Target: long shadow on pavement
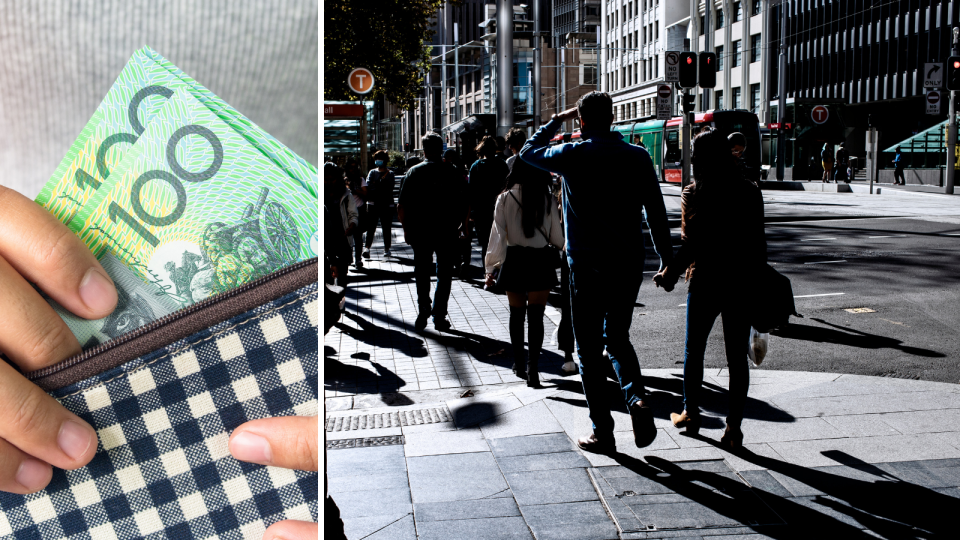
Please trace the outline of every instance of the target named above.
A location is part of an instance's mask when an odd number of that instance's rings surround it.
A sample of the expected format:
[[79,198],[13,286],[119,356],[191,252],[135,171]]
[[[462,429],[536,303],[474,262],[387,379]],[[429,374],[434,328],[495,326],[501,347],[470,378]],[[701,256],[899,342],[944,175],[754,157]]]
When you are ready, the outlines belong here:
[[819,318],[812,318],[812,320],[831,327],[827,328],[792,323],[778,330],[774,330],[771,334],[781,337],[800,340],[835,344],[867,349],[879,349],[888,348],[898,350],[910,355],[937,358],[944,358],[946,354],[931,350],[903,345],[902,341],[893,338],[872,334],[829,322]]

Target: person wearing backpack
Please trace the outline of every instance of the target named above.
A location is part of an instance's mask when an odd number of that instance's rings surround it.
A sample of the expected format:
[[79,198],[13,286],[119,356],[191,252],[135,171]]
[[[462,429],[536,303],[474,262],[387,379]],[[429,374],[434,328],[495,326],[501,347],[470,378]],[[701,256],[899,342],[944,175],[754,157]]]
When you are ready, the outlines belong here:
[[[500,268],[499,284],[507,294],[509,306],[509,330],[515,362],[514,371],[519,378],[527,380],[527,387],[541,388],[538,364],[544,336],[544,312],[550,290],[558,284],[556,273],[557,250],[552,246],[563,246],[564,238],[559,212],[551,192],[552,178],[549,173],[519,159],[514,162],[512,171],[508,177],[506,190],[497,197],[485,261],[486,285],[492,286],[494,269]],[[529,357],[524,362],[524,315],[528,316],[528,331]]]
[[747,347],[751,325],[749,307],[742,297],[743,288],[731,285],[751,282],[760,276],[766,261],[763,200],[760,189],[742,177],[731,153],[729,143],[718,131],[708,128],[693,139],[692,158],[694,181],[682,191],[681,247],[670,264],[654,277],[655,284],[671,291],[682,273],[686,274],[688,285],[684,363],[684,411],[670,414],[674,426],[685,429],[688,434],[697,434],[701,425],[700,400],[707,340],[717,317],[721,316],[727,362],[730,376],[729,407],[726,430],[720,442],[727,449],[738,449],[744,440],[741,427],[749,382]]

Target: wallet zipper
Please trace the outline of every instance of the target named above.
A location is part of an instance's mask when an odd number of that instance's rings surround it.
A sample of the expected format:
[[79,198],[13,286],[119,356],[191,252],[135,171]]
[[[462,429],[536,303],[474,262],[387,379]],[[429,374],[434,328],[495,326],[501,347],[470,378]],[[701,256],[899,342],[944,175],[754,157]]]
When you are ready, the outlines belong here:
[[[52,385],[41,383],[46,379],[57,378],[54,388],[59,388],[79,381],[70,380],[64,384],[64,377],[55,376],[76,367],[96,361],[123,347],[136,351],[131,345],[161,331],[167,338],[162,340],[167,342],[164,346],[202,330],[192,328],[178,329],[178,322],[187,322],[192,316],[202,313],[228,301],[232,304],[227,314],[221,313],[213,314],[217,320],[204,319],[204,325],[209,327],[259,306],[305,286],[318,281],[318,258],[315,257],[289,266],[230,290],[206,299],[156,320],[148,324],[51,366],[25,373],[24,377],[49,391]],[[86,368],[80,380],[103,372],[143,354],[127,355],[119,359],[115,353],[104,366],[90,366],[94,372]],[[267,293],[274,298],[265,299],[258,292],[267,285],[274,290]]]

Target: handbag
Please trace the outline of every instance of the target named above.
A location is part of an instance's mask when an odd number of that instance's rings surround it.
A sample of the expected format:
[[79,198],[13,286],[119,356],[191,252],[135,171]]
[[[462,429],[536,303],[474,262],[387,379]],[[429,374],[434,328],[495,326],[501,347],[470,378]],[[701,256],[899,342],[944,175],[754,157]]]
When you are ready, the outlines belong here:
[[94,459],[84,467],[70,472],[55,468],[47,489],[26,496],[0,492],[0,537],[41,539],[80,538],[260,538],[268,526],[283,519],[317,521],[318,473],[261,466],[234,460],[228,450],[229,434],[242,423],[259,418],[318,414],[318,331],[319,315],[318,262],[316,258],[295,264],[171,314],[53,366],[23,374],[96,429],[100,440]]
[[778,272],[768,264],[764,263],[759,273],[756,285],[757,292],[755,296],[764,300],[754,303],[749,313],[749,321],[752,327],[759,333],[768,333],[772,330],[787,325],[791,316],[803,317],[796,312],[792,287],[789,279]]

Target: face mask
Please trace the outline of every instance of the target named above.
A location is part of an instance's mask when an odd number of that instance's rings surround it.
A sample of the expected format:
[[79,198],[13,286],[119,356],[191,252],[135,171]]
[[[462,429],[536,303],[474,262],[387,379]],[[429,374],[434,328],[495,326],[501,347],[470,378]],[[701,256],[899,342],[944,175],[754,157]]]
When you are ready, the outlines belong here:
[[381,160],[377,160],[379,161],[375,161],[375,165],[378,167],[382,167],[384,164],[385,163]]

